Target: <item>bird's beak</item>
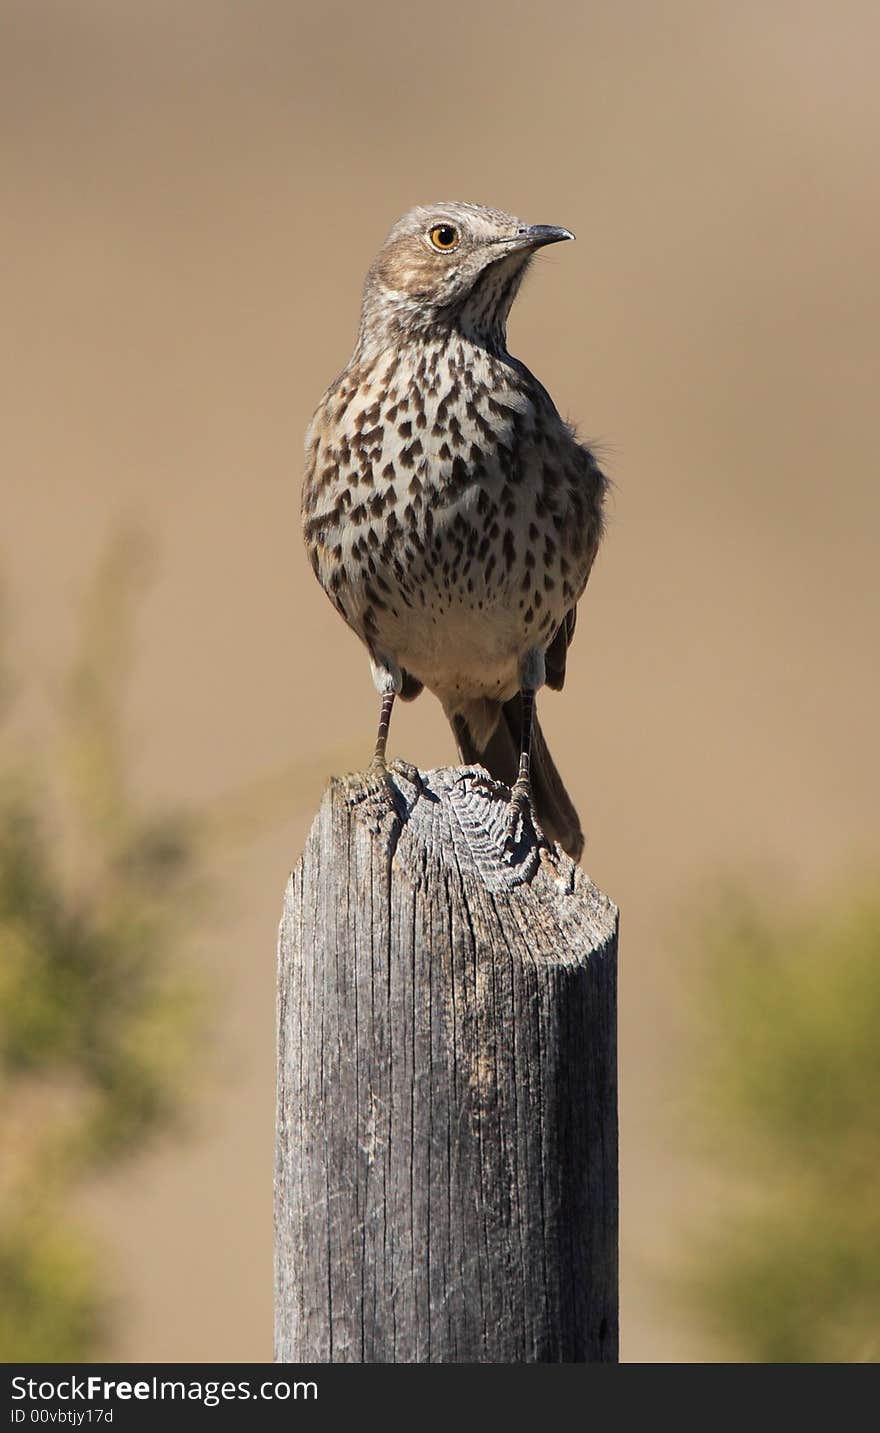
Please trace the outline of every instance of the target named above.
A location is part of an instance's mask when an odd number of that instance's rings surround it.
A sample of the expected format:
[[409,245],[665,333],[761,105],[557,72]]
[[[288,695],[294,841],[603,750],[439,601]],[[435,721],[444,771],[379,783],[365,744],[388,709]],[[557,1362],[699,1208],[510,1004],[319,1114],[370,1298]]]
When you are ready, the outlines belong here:
[[571,231],[561,227],[549,225],[538,224],[526,226],[517,234],[516,238],[525,247],[534,249],[562,241],[574,240],[575,236]]
[[521,225],[512,233],[504,237],[488,240],[490,245],[514,251],[532,251],[550,244],[574,239],[574,234],[562,227],[537,224],[539,225]]

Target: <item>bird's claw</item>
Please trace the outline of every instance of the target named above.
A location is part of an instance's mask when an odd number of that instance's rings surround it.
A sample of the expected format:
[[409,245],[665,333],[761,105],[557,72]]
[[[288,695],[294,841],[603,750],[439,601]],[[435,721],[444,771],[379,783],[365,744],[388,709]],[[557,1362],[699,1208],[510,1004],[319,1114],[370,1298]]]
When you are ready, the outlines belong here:
[[365,821],[369,830],[374,834],[385,832],[387,839],[393,841],[400,827],[401,819],[401,799],[391,774],[384,763],[373,762],[366,771],[349,775],[344,780],[348,803],[357,811],[360,818]]
[[349,802],[357,806],[366,805],[378,812],[384,807],[388,810],[394,809],[396,805],[396,789],[390,772],[385,764],[373,761],[365,771],[351,773],[342,778],[343,785],[346,790]]
[[416,792],[420,797],[424,792],[424,784],[418,767],[400,758],[395,758],[392,764],[393,771],[416,788]]

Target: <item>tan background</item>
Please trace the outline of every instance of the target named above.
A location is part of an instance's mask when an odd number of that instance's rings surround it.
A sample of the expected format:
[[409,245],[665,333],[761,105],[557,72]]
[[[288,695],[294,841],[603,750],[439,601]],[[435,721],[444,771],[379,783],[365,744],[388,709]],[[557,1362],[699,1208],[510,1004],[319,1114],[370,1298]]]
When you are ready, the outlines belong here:
[[[291,0],[3,0],[0,75],[3,162],[2,565],[10,585],[18,660],[48,691],[69,642],[75,598],[119,515],[135,511],[157,527],[163,562],[143,619],[129,708],[135,781],[149,798],[208,798],[302,754],[316,765],[305,808],[225,869],[225,908],[204,953],[221,1003],[220,1080],[201,1100],[197,1142],[167,1149],[94,1198],[123,1292],[116,1351],[121,1359],[258,1360],[270,1357],[273,948],[284,878],[300,847],[332,748],[369,752],[376,712],[366,661],[310,577],[297,532],[301,437],[314,403],[351,349],[362,273],[394,217],[411,204],[448,196],[482,201],[574,229],[579,244],[543,256],[512,316],[511,343],[604,451],[617,485],[610,532],[582,614],[566,692],[543,699],[542,718],[587,821],[587,869],[623,907],[621,1023],[624,1357],[649,1361],[702,1356],[708,1346],[658,1292],[656,1269],[703,1196],[681,1148],[668,1069],[681,1001],[670,923],[690,892],[727,867],[821,887],[877,849],[878,250],[879,8],[866,3],[534,3],[298,4]],[[428,766],[451,757],[451,740],[429,696],[395,720],[393,749]]]

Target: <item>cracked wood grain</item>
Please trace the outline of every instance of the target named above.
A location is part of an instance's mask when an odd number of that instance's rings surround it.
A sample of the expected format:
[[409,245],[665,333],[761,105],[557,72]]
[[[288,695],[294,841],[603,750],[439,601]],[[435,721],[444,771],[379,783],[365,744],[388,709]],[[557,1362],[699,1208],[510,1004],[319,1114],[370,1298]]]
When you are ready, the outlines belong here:
[[617,910],[570,860],[525,826],[512,852],[502,842],[508,792],[476,768],[418,771],[394,768],[394,804],[366,778],[334,782],[327,791],[286,894],[279,942],[276,1188],[276,1358],[283,1362],[615,1362],[618,1355],[616,1009]]

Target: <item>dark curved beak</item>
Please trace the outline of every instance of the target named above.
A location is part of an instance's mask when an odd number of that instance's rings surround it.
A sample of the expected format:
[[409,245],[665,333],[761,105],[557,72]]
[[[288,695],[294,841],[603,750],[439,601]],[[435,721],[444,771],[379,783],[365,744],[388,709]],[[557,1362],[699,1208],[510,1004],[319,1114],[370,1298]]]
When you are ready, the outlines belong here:
[[575,236],[572,232],[564,228],[556,226],[539,224],[526,226],[515,237],[526,246],[534,249],[555,243],[570,240],[574,240]]
[[501,245],[517,250],[535,250],[546,245],[574,239],[574,234],[567,229],[557,226],[537,224],[538,225],[522,225],[514,232],[503,238],[487,240],[490,245]]

